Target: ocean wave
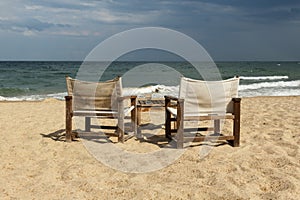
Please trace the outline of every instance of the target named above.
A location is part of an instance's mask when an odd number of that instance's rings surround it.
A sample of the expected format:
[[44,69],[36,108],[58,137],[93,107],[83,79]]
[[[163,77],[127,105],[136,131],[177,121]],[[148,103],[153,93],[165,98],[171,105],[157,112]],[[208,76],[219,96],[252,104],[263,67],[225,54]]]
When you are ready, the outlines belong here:
[[283,81],[271,82],[267,82],[255,83],[247,85],[241,85],[239,86],[239,90],[243,91],[244,90],[255,90],[263,88],[275,88],[292,87],[300,87],[300,80],[296,80],[294,81]]
[[[267,96],[300,96],[300,80],[296,80],[294,81],[286,81],[268,82],[264,82],[256,83],[245,85],[239,85],[239,95],[242,97]],[[165,95],[178,96],[179,92],[179,86],[152,85],[152,86],[143,87],[137,88],[123,88],[123,95],[126,96],[131,95],[135,95],[141,98],[145,97],[158,98],[164,98]],[[64,100],[64,96],[68,94],[65,92],[61,92],[63,93],[45,94],[29,95],[10,97],[6,97],[0,96],[0,101],[41,101],[48,98],[52,98],[60,100]]]
[[157,85],[153,86],[150,86],[138,88],[123,88],[123,93],[125,96],[132,95],[138,95],[136,96],[142,95],[154,93],[159,91],[160,89],[161,88]]
[[298,89],[278,88],[280,89],[276,88],[263,88],[265,89],[255,90],[249,90],[239,91],[239,96],[242,97],[248,97],[265,96],[300,96],[300,90]]
[[52,98],[60,100],[64,100],[64,96],[68,95],[67,94],[66,92],[64,93],[58,93],[50,94],[36,95],[20,96],[10,97],[6,97],[0,96],[0,101],[41,101],[48,98]]
[[[135,95],[141,98],[151,95],[151,98],[163,98],[165,94],[166,95],[178,95],[179,87],[177,86],[153,85],[155,86],[151,86],[136,88],[123,88],[123,95],[126,96]],[[64,100],[64,96],[68,94],[65,92],[62,93],[46,94],[26,95],[8,97],[0,96],[0,101],[41,101],[48,98],[52,98],[60,100]]]
[[250,77],[246,76],[240,76],[240,79],[243,80],[275,80],[286,79],[290,78],[287,76],[254,76],[252,77],[248,76]]
[[153,85],[155,86],[151,86],[136,88],[124,88],[123,91],[123,95],[125,96],[132,95],[136,95],[139,97],[145,97],[151,95],[152,98],[162,98],[166,95],[168,95],[177,96],[179,92],[179,86],[173,86],[157,85]]
[[31,91],[33,91],[33,89],[27,88],[23,88],[7,87],[3,87],[5,88],[0,88],[0,94],[5,96],[12,95],[25,94]]

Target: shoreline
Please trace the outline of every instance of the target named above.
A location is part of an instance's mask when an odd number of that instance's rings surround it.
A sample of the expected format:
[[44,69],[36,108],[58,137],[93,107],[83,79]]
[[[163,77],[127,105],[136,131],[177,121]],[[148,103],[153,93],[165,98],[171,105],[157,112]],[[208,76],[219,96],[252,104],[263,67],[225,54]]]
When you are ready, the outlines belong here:
[[[48,98],[47,98],[39,100],[0,100],[0,102],[41,102],[45,101],[54,100],[61,102],[63,102],[66,100],[62,99],[61,99],[50,97]],[[295,97],[297,97],[295,98],[300,97],[300,95],[290,95],[286,96],[254,96],[240,97],[238,97],[242,99],[257,98],[282,98]],[[153,98],[156,99],[165,99],[163,98]],[[7,98],[15,98],[13,97],[4,97]]]
[[[40,101],[0,101],[0,136],[2,140],[0,147],[0,170],[0,199],[33,199],[43,196],[50,199],[70,198],[75,199],[109,198],[114,199],[200,199],[296,199],[300,196],[300,139],[299,134],[300,104],[300,96],[269,97],[250,97],[242,98],[241,109],[241,146],[234,148],[226,144],[215,145],[208,143],[203,144],[195,143],[188,147],[178,160],[159,170],[147,173],[126,173],[110,168],[96,159],[84,145],[83,138],[79,138],[77,142],[68,143],[64,142],[65,114],[65,102],[51,98]],[[143,153],[159,150],[161,144],[151,141],[155,138],[140,141],[133,138],[123,143],[113,143],[118,147],[127,151]],[[208,147],[213,147],[208,155],[202,158],[198,154]],[[151,133],[153,126],[149,127],[145,126],[142,134]],[[155,118],[159,121],[158,124],[163,123],[163,119]],[[163,130],[157,134],[164,134]]]

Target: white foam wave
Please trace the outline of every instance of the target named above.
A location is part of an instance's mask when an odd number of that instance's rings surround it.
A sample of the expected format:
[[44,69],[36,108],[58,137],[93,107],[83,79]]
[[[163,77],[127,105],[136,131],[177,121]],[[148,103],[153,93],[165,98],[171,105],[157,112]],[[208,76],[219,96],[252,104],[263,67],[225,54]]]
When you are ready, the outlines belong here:
[[0,96],[0,101],[41,101],[48,98],[52,98],[60,100],[64,100],[64,96],[68,95],[66,94],[68,93],[56,93],[52,94],[38,95],[19,96],[15,97],[6,97]]
[[131,95],[144,96],[144,95],[153,93],[158,92],[159,88],[157,85],[156,86],[152,86],[137,88],[124,88],[123,90],[123,94],[126,96]]
[[242,97],[247,97],[264,96],[300,96],[300,90],[298,89],[291,89],[283,88],[279,89],[271,88],[273,89],[267,88],[263,88],[265,89],[255,90],[249,90],[239,91],[239,96]]
[[243,91],[244,90],[255,90],[263,88],[275,88],[292,87],[300,87],[300,80],[296,80],[294,81],[283,81],[271,82],[267,82],[255,83],[247,85],[241,85],[239,86],[239,90]]
[[252,77],[244,76],[240,76],[240,79],[243,80],[275,80],[286,79],[290,78],[287,76],[262,76]]
[[[267,82],[255,83],[247,85],[239,85],[239,93],[241,97],[266,96],[300,96],[300,80],[296,80],[294,81],[287,81]],[[179,93],[179,86],[174,86],[156,85],[152,86],[137,88],[123,88],[123,95],[127,96],[128,95],[136,95],[139,97],[145,97],[149,95],[153,98],[164,98],[165,95],[177,96]],[[49,98],[54,98],[60,100],[64,100],[64,96],[68,94],[65,92],[63,93],[59,93],[40,95],[21,96],[15,97],[6,97],[0,96],[0,101],[40,101]]]
[[144,97],[150,95],[151,95],[152,98],[162,98],[166,95],[168,95],[177,96],[179,92],[179,86],[172,86],[158,85],[154,85],[156,86],[152,86],[137,88],[125,88],[123,89],[123,93],[125,96],[130,95],[136,95],[139,97]]

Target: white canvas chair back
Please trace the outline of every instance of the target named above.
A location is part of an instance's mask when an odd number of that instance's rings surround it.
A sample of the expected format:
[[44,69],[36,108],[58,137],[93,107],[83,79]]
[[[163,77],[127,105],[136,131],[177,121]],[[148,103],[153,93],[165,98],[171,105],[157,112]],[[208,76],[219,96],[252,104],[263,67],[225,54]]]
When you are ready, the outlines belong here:
[[184,99],[184,114],[187,115],[212,114],[225,113],[225,112],[229,113],[233,113],[233,104],[231,99],[238,96],[238,92],[239,78],[237,77],[225,80],[219,81],[204,81],[198,80],[182,77],[180,83],[179,98]]
[[92,82],[82,81],[70,78],[71,77],[66,77],[68,95],[73,97],[73,109],[76,110],[117,110],[117,98],[122,96],[122,88],[121,77],[116,78],[105,82]]

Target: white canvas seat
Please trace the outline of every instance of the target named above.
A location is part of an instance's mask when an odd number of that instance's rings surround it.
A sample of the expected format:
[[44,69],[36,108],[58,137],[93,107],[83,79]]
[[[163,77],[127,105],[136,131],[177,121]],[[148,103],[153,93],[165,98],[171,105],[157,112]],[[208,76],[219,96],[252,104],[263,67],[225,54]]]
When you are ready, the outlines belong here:
[[[66,77],[68,96],[65,97],[66,101],[66,140],[71,142],[72,138],[72,116],[80,116],[85,117],[85,131],[90,132],[91,128],[112,129],[116,129],[116,135],[119,142],[123,142],[127,139],[124,136],[124,118],[130,115],[131,121],[131,127],[135,135],[137,132],[137,125],[136,118],[137,114],[136,103],[136,96],[130,96],[126,97],[122,95],[122,87],[121,76],[111,80],[103,82],[93,82],[83,81]],[[98,118],[117,119],[117,126],[97,126],[91,124],[91,118]],[[127,106],[125,102],[126,99],[130,99],[130,105]]]
[[[208,136],[193,136],[193,138],[185,138],[184,133],[184,122],[189,121],[214,120],[214,132],[217,133],[216,139],[229,141],[234,146],[239,146],[240,124],[240,98],[238,98],[238,92],[239,78],[235,77],[230,79],[219,81],[206,81],[198,80],[182,77],[181,80],[178,98],[167,96],[165,96],[165,113],[166,111],[165,133],[167,138],[172,138],[172,132],[176,133],[175,139],[176,139],[178,148],[183,148],[183,144],[185,140],[202,141],[208,138]],[[233,136],[226,136],[220,135],[220,119],[233,119]],[[171,123],[174,122],[175,128],[171,130]]]

